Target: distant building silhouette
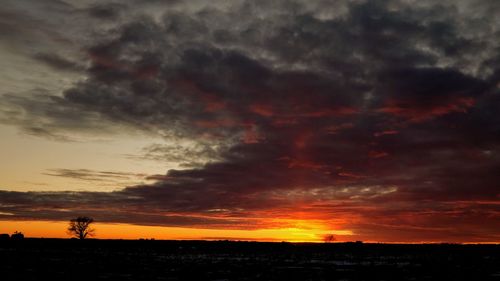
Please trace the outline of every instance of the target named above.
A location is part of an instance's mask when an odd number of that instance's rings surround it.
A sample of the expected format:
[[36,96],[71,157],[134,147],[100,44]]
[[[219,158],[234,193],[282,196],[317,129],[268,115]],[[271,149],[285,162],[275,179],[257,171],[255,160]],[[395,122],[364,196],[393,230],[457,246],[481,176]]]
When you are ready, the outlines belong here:
[[9,234],[0,234],[0,241],[2,241],[9,240],[10,238]]

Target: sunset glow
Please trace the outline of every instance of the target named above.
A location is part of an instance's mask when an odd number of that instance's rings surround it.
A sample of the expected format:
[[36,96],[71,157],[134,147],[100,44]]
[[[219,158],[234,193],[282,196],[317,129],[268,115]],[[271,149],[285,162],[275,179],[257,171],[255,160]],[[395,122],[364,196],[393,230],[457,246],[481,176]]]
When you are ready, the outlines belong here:
[[[96,234],[99,239],[158,239],[191,240],[225,240],[248,241],[279,242],[283,241],[294,242],[323,242],[323,235],[328,234],[332,234],[349,237],[352,233],[346,230],[332,231],[318,227],[307,222],[296,222],[297,227],[269,229],[247,230],[228,229],[224,230],[195,228],[167,227],[144,226],[125,224],[107,224],[97,223],[92,226],[98,230]],[[64,222],[14,221],[2,221],[2,231],[14,233],[14,231],[23,230],[28,237],[69,238],[65,232],[68,224]]]

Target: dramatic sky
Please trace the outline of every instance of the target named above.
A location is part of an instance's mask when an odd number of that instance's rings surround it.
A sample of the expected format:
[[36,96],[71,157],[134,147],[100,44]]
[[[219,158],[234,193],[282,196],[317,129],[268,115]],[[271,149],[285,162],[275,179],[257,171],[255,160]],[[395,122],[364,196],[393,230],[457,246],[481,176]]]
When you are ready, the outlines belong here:
[[282,1],[278,0],[163,0],[1,0],[0,21],[0,232],[23,231],[29,236],[64,237],[67,220],[83,214],[95,218],[98,238],[254,239],[261,240],[320,241],[322,236],[332,232],[339,241],[359,240],[389,242],[500,242],[500,16],[499,0],[337,0]]

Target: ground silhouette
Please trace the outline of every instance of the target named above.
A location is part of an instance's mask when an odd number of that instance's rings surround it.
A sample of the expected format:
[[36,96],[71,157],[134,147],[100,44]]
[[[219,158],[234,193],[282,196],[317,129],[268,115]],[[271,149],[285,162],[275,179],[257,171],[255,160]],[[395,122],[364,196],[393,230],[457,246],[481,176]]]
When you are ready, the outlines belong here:
[[483,281],[500,280],[500,245],[460,245],[450,244],[428,245],[399,245],[355,243],[274,243],[215,241],[108,240],[86,239],[25,239],[21,241],[0,241],[0,270],[3,280],[177,280],[263,280],[267,281],[282,280],[290,281],[319,280],[392,280],[396,281],[415,280],[479,280]]

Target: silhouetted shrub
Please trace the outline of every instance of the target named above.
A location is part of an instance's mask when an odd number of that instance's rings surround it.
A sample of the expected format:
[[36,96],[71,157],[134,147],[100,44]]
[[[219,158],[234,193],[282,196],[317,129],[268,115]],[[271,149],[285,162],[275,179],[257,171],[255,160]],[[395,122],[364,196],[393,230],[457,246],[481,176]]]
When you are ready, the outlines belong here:
[[11,235],[11,239],[14,240],[20,240],[24,239],[24,234],[21,232],[15,231],[15,233]]

